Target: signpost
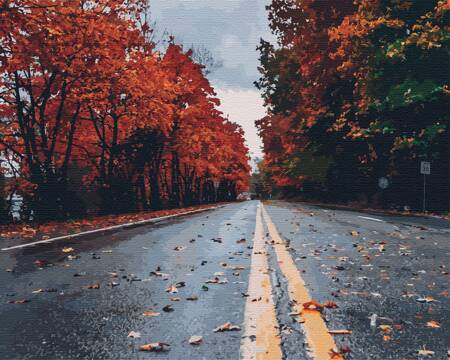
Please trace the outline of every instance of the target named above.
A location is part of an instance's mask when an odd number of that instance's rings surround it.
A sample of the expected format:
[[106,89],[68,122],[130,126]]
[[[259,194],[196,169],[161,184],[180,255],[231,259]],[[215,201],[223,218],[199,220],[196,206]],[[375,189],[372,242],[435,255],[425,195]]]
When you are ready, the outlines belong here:
[[378,182],[378,186],[383,190],[385,190],[389,185],[389,181],[386,177],[382,177],[380,178],[379,178]]
[[427,161],[421,161],[420,168],[420,173],[423,174],[423,212],[425,212],[426,208],[426,176],[431,174],[431,163]]

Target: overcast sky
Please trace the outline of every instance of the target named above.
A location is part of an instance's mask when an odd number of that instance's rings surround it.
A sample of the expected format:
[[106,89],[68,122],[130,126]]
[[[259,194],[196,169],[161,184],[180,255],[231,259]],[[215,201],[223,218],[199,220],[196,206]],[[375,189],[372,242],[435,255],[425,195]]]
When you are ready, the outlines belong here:
[[256,132],[254,121],[264,116],[261,96],[252,83],[260,77],[257,70],[259,53],[255,50],[261,37],[265,39],[271,39],[267,21],[267,15],[265,10],[266,0],[151,0],[152,20],[156,21],[158,31],[164,29],[173,34],[178,42],[186,45],[203,46],[211,51],[215,59],[222,62],[223,66],[208,76],[222,102],[222,111],[230,116],[231,120],[242,125],[245,131],[247,143],[253,156],[261,157],[261,142]]

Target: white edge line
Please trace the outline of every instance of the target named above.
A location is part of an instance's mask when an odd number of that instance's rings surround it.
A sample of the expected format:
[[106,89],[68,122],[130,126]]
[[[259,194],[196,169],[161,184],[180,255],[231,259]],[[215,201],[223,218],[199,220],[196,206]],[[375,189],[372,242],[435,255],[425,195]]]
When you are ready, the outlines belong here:
[[30,246],[52,242],[65,239],[71,239],[87,235],[117,230],[133,226],[138,226],[161,221],[171,218],[195,213],[205,211],[217,209],[222,207],[225,205],[216,206],[204,209],[199,209],[186,212],[149,219],[139,221],[116,225],[108,227],[92,230],[87,231],[74,234],[61,236],[44,240],[41,240],[19,245],[3,248],[2,247],[1,251],[5,251],[22,248]]
[[374,221],[381,222],[385,222],[385,221],[380,219],[369,217],[361,216],[357,216],[360,218]]

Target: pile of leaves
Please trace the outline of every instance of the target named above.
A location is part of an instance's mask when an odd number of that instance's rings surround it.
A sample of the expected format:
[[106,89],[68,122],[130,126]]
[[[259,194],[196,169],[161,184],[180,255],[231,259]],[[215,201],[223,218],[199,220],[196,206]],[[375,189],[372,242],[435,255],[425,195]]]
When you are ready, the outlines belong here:
[[121,215],[107,215],[90,218],[60,222],[55,221],[37,224],[18,224],[0,225],[0,238],[15,238],[35,240],[44,240],[53,237],[79,233],[85,231],[99,229],[121,224],[132,223],[140,221],[182,213],[190,211],[209,208],[214,205],[200,205],[184,208],[166,210],[143,212],[133,213]]

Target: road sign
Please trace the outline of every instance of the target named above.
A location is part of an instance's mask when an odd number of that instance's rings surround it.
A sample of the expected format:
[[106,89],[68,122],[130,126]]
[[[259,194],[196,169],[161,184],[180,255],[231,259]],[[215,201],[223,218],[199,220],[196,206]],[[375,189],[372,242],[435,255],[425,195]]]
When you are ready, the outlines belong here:
[[383,177],[379,178],[378,182],[378,186],[382,189],[384,190],[385,189],[389,186],[389,181],[386,177]]
[[430,162],[426,161],[421,161],[420,169],[420,173],[424,175],[430,175],[431,171],[431,166]]
[[430,175],[431,171],[431,166],[430,162],[426,161],[421,161],[420,166],[420,173],[423,174],[423,212],[427,211],[426,210],[426,175]]

